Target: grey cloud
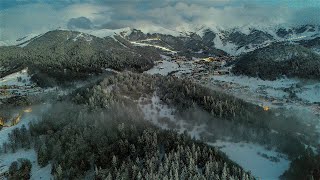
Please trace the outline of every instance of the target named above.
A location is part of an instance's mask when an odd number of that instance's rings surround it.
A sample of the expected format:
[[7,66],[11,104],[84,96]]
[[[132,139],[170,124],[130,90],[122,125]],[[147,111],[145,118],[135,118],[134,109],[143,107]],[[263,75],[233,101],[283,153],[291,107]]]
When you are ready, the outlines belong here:
[[84,29],[90,29],[94,26],[93,25],[90,19],[87,18],[82,16],[83,17],[73,18],[72,18],[68,21],[67,26],[70,29],[79,29],[77,28]]
[[128,25],[128,22],[118,21],[112,21],[101,25],[96,28],[101,29],[118,29],[126,27],[128,27],[129,23]]
[[[178,30],[182,27],[186,30],[203,25],[214,28],[217,27],[227,28],[250,25],[259,26],[265,26],[287,24],[304,24],[309,23],[316,24],[320,24],[319,11],[320,13],[320,7],[306,8],[292,8],[285,3],[272,4],[264,3],[258,3],[262,1],[244,0],[220,0],[216,1],[200,0],[197,1],[193,0],[176,1],[172,0],[154,1],[140,0],[124,1],[104,0],[69,0],[67,4],[58,3],[53,4],[37,3],[14,7],[0,11],[0,19],[1,17],[0,29],[1,35],[0,40],[13,37],[17,35],[21,36],[26,33],[36,32],[59,27],[68,28],[79,28],[83,29],[96,28],[116,28],[129,27],[149,29],[158,26]],[[279,2],[275,0],[270,0],[270,2]]]
[[300,9],[294,12],[293,13],[288,20],[289,21],[295,23],[299,25],[300,24],[313,24],[320,25],[320,7],[310,7],[308,8]]

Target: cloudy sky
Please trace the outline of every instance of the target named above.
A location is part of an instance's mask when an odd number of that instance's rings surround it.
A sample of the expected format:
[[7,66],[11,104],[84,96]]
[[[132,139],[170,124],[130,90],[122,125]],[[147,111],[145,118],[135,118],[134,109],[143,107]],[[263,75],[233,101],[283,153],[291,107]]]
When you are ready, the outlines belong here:
[[171,0],[0,0],[0,40],[10,39],[24,36],[26,34],[43,32],[54,29],[61,28],[78,29],[76,28],[87,29],[112,28],[133,27],[144,29],[159,26],[171,29],[201,27],[199,26],[230,28],[228,27],[255,25],[264,26],[274,24],[278,25],[289,24],[320,24],[320,0],[183,0],[179,1]]

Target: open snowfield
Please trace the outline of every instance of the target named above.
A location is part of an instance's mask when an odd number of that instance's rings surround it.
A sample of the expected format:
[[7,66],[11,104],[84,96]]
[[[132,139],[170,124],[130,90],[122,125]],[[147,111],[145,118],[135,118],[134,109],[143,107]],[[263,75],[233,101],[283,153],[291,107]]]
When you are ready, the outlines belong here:
[[311,103],[320,102],[320,81],[319,83],[315,83],[310,85],[307,85],[301,88],[302,90],[302,91],[297,93],[297,96],[302,99],[306,101]]
[[[320,82],[316,81],[305,81],[297,79],[290,79],[286,78],[278,79],[274,81],[263,80],[258,78],[254,78],[246,76],[224,75],[218,76],[210,76],[210,80],[207,84],[208,87],[217,90],[219,90],[243,99],[244,100],[258,105],[269,106],[272,108],[282,108],[290,110],[299,111],[308,111],[313,114],[320,115],[320,105],[314,103],[320,103]],[[297,97],[294,98],[290,97],[290,92]]]
[[[240,142],[242,143],[236,143],[224,141],[218,141],[214,143],[207,143],[210,145],[218,147],[223,152],[232,160],[236,162],[246,170],[251,172],[256,178],[264,180],[274,180],[279,179],[279,176],[285,172],[289,167],[290,163],[291,162],[284,158],[285,156],[276,152],[272,150],[268,150],[261,146],[256,144],[248,143]],[[275,162],[268,159],[266,157],[276,157],[278,160],[278,162]],[[261,155],[263,154],[266,156],[264,157]]]
[[54,88],[51,88],[43,89],[39,87],[34,83],[31,81],[31,77],[28,73],[28,68],[26,68],[22,70],[8,75],[2,78],[0,78],[0,99],[3,99],[8,98],[14,96],[33,95],[41,93],[48,92],[54,90]]
[[249,93],[268,96],[268,97],[272,97],[279,98],[288,96],[288,92],[285,92],[285,88],[293,88],[293,91],[296,92],[297,96],[304,101],[309,103],[320,102],[320,82],[316,82],[304,83],[297,79],[290,79],[286,78],[278,79],[273,81],[265,80],[260,79],[246,76],[224,75],[218,76],[211,76],[211,80],[213,84],[224,83],[233,84],[236,88],[229,89],[232,91],[237,91],[236,89],[244,90],[248,90]]
[[[39,167],[37,163],[36,155],[35,150],[31,149],[29,150],[20,150],[14,153],[0,154],[0,174],[8,170],[9,167],[12,162],[15,161],[20,158],[25,158],[29,159],[32,163],[32,175],[31,179],[34,180],[43,179],[41,180],[46,180],[51,178],[50,171],[51,173],[51,167],[49,166],[42,168]],[[50,104],[40,104],[42,105],[32,106],[33,112],[26,112],[22,115],[21,120],[17,125],[10,127],[5,127],[0,130],[0,145],[1,147],[4,142],[8,142],[8,136],[14,129],[22,127],[24,124],[27,128],[28,127],[27,125],[32,122],[39,120],[39,115],[46,112],[46,111],[50,106]]]
[[45,112],[50,106],[50,104],[40,104],[42,105],[33,106],[32,108],[33,112],[24,112],[19,123],[17,125],[9,127],[3,127],[0,131],[0,145],[1,145],[8,140],[8,135],[12,130],[16,128],[21,128],[24,124],[27,128],[27,125],[31,122],[33,122],[39,120],[39,114],[41,114]]
[[30,149],[28,150],[20,150],[14,153],[12,153],[4,154],[0,155],[0,174],[4,172],[8,171],[9,168],[12,162],[16,161],[21,158],[28,159],[30,160],[32,164],[31,175],[31,180],[50,180],[52,179],[51,170],[51,166],[50,164],[45,167],[42,168],[38,165],[37,160],[37,156],[35,151],[33,150],[35,149]]
[[[24,69],[18,72],[14,73],[13,73],[2,78],[0,78],[0,86],[6,85],[8,86],[13,85],[22,86],[26,85],[30,85],[30,77],[27,72],[28,70],[26,69]],[[18,78],[21,78],[21,81],[18,81]]]
[[163,62],[159,64],[147,71],[146,72],[146,73],[151,74],[158,74],[166,76],[167,75],[171,72],[178,70],[179,70],[179,65],[177,63],[170,61],[161,61]]
[[244,99],[247,99],[247,96],[251,97],[258,100],[258,96],[269,97],[280,98],[287,97],[290,95],[284,91],[285,88],[289,88],[294,85],[298,83],[298,81],[290,79],[281,79],[274,81],[262,80],[262,79],[245,76],[225,75],[221,75],[217,76],[210,76],[210,82],[208,85],[209,87],[212,86],[214,87],[222,85],[226,93],[235,94],[240,96],[237,97],[244,97]]
[[17,125],[9,127],[3,127],[0,131],[0,145],[4,144],[3,143],[8,141],[8,134],[11,133],[12,130],[17,128],[21,128],[23,125],[27,126],[30,122],[35,121],[38,117],[36,115],[29,113],[31,114],[24,114],[21,118],[21,120]]
[[[296,79],[283,78],[272,81],[268,80],[264,80],[257,78],[245,76],[227,75],[213,75],[192,61],[180,62],[173,61],[169,56],[162,56],[162,62],[158,63],[151,69],[144,73],[165,75],[172,74],[178,77],[190,78],[215,90],[218,90],[235,96],[249,102],[262,106],[268,106],[272,108],[281,108],[299,110],[306,110],[306,109],[314,114],[320,114],[320,109],[314,106],[320,106],[313,103],[320,103],[320,82],[314,81],[306,82],[302,80]],[[193,75],[194,71],[203,69],[204,72]],[[296,98],[291,98],[292,94],[296,94]]]
[[150,74],[159,74],[165,76],[171,73],[173,73],[177,76],[188,73],[191,73],[194,67],[193,63],[191,62],[189,62],[179,63],[171,60],[171,57],[170,57],[162,55],[161,56],[163,60],[162,62],[155,65],[155,66],[147,71],[145,71],[145,73]]

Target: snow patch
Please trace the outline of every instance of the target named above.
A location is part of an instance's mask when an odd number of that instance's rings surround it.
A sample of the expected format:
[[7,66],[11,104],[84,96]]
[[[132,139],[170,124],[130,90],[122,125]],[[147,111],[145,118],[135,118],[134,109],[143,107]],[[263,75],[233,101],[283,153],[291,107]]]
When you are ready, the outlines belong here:
[[14,153],[8,153],[0,155],[0,174],[5,172],[8,171],[10,166],[12,162],[16,161],[21,158],[25,159],[29,159],[32,165],[31,174],[31,179],[34,180],[50,180],[53,178],[51,174],[51,166],[50,164],[45,167],[41,168],[38,164],[37,159],[37,155],[34,149],[30,149],[28,150],[20,150]]
[[24,47],[34,39],[39,37],[43,35],[44,32],[40,33],[31,33],[23,37],[17,39],[7,40],[0,41],[0,46],[12,46],[19,45],[19,47]]
[[[2,154],[0,156],[0,174],[7,171],[12,162],[17,160],[20,158],[25,158],[30,160],[32,164],[32,168],[31,173],[32,174],[31,179],[36,180],[40,179],[43,180],[48,180],[52,179],[51,172],[51,165],[49,165],[43,168],[39,167],[34,149],[30,149],[28,150],[20,150],[14,153],[10,153]],[[9,127],[3,127],[0,131],[0,144],[1,146],[4,142],[8,142],[8,136],[13,130],[17,128],[21,128],[24,124],[27,128],[28,127],[27,125],[31,122],[39,120],[39,114],[41,114],[47,111],[50,106],[50,104],[43,104],[35,106],[31,107],[35,110],[35,112],[25,113],[22,115],[21,120],[17,125]]]
[[[237,143],[222,141],[218,141],[214,143],[207,143],[207,144],[218,147],[222,152],[226,153],[229,158],[237,163],[247,171],[251,171],[251,172],[257,179],[270,180],[274,180],[279,179],[279,176],[283,174],[289,167],[290,163],[283,154],[278,153],[273,150],[268,150],[261,146],[256,144],[248,143],[240,142],[242,143]],[[273,161],[266,157],[270,157],[276,159],[278,161]]]
[[283,88],[290,87],[300,81],[293,79],[289,79],[285,78],[279,79],[273,81],[267,80],[263,80],[259,78],[257,78],[241,75],[242,76],[230,75],[221,75],[219,76],[212,76],[212,80],[215,81],[215,80],[224,82],[228,82],[240,84],[242,86],[248,87],[254,91],[258,89],[259,87],[263,86],[275,88]]
[[166,76],[167,75],[171,73],[175,73],[176,76],[186,73],[191,73],[193,68],[194,68],[194,63],[193,65],[192,61],[181,63],[174,61],[171,60],[171,57],[163,55],[160,55],[163,60],[162,61],[158,61],[156,65],[152,68],[147,71],[145,71],[145,73],[150,74],[158,74]]
[[132,41],[131,42],[132,44],[138,46],[150,46],[160,49],[164,51],[167,51],[173,53],[178,53],[175,51],[162,46],[150,44],[140,42]]
[[178,64],[170,61],[163,61],[151,69],[145,72],[149,74],[154,74],[167,75],[171,72],[178,70],[179,66]]
[[174,122],[175,120],[174,114],[174,110],[170,108],[165,104],[162,103],[159,97],[155,94],[151,97],[151,103],[146,104],[142,103],[143,99],[140,98],[139,103],[140,101],[139,106],[141,107],[142,111],[144,114],[146,119],[150,121],[154,124],[164,129],[169,129],[168,125],[164,123],[160,123],[158,120],[160,119],[158,118],[167,118],[169,121]]
[[[9,86],[14,85],[20,86],[29,85],[31,84],[30,79],[30,77],[28,73],[28,69],[27,68],[15,73],[13,73],[2,78],[0,78],[0,86],[4,86],[5,85]],[[18,81],[18,79],[21,79],[21,81]]]
[[114,35],[118,35],[123,34],[125,36],[127,36],[132,33],[130,32],[132,31],[131,28],[127,27],[128,28],[114,29],[106,29],[90,30],[78,30],[81,32],[85,33],[101,38],[110,37]]
[[313,103],[320,102],[320,82],[318,83],[304,86],[302,89],[302,91],[297,93],[297,96],[302,99],[311,103]]
[[187,129],[187,127],[191,127],[185,120],[179,119],[179,121],[175,115],[176,109],[170,107],[161,101],[159,97],[154,93],[150,100],[152,101],[149,103],[145,103],[143,102],[147,100],[140,97],[139,101],[139,105],[141,109],[144,114],[146,120],[150,121],[155,125],[163,129],[172,129],[177,130],[178,133],[184,133],[184,131],[188,131],[187,132],[191,137],[196,139],[200,139],[200,134],[205,131],[206,125],[204,124],[196,125],[192,126],[192,128]]
[[92,37],[90,35],[86,34],[85,34],[81,32],[82,33],[80,33],[74,38],[71,40],[75,41],[80,40],[78,39],[83,38],[88,42],[92,41]]
[[176,29],[172,29],[166,28],[160,26],[149,24],[147,25],[138,26],[137,29],[141,30],[144,33],[148,33],[152,34],[157,33],[165,34],[175,36],[182,36],[183,34],[181,30],[181,28],[177,27]]

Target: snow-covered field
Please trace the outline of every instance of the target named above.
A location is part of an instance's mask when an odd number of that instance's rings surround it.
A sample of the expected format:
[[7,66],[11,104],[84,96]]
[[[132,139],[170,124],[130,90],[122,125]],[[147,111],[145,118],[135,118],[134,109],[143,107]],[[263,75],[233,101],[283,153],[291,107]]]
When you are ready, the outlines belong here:
[[302,90],[302,91],[297,93],[297,96],[302,99],[306,101],[311,103],[320,102],[320,82],[316,83],[310,85],[307,85],[301,88]]
[[38,117],[32,113],[26,113],[28,114],[24,114],[21,118],[21,120],[17,125],[9,127],[3,127],[0,131],[0,147],[4,142],[8,141],[8,135],[13,129],[22,127],[24,125],[26,126],[31,122],[37,119]]
[[54,88],[43,89],[39,87],[34,83],[31,81],[31,77],[28,73],[28,68],[23,69],[23,70],[13,73],[2,78],[0,78],[0,99],[8,98],[14,96],[33,95],[41,93],[46,92],[52,91]]
[[[49,180],[51,177],[50,172],[51,174],[51,167],[49,166],[42,168],[39,167],[37,163],[36,155],[35,150],[31,149],[29,150],[20,150],[14,153],[12,153],[0,154],[0,174],[8,170],[9,167],[12,162],[15,161],[20,158],[25,158],[29,159],[32,163],[32,172],[31,170],[32,175],[31,179],[35,180],[44,179],[44,180],[48,179]],[[33,112],[26,112],[22,115],[21,120],[17,125],[9,127],[5,127],[0,130],[0,145],[1,147],[4,142],[8,142],[8,136],[14,129],[22,127],[24,124],[27,128],[27,125],[31,122],[33,122],[39,120],[39,115],[46,112],[50,106],[50,104],[40,104],[42,105],[32,106]]]
[[211,86],[217,87],[215,86],[223,85],[225,92],[242,96],[246,96],[246,95],[250,96],[254,95],[268,97],[274,97],[279,98],[288,97],[289,95],[288,93],[283,91],[285,88],[289,88],[294,85],[298,83],[298,81],[297,80],[289,79],[279,79],[274,81],[262,80],[262,79],[245,76],[225,75],[220,75],[218,76],[210,76],[210,83],[208,84],[209,88]]
[[167,75],[171,72],[178,70],[179,70],[179,65],[177,63],[170,61],[162,61],[162,63],[160,63],[151,69],[147,71],[146,72],[146,73],[151,74],[158,74],[166,76]]
[[[249,143],[239,142],[241,143],[236,143],[224,141],[218,141],[214,143],[207,143],[210,145],[218,147],[223,152],[232,160],[239,164],[241,166],[247,171],[251,171],[251,172],[257,179],[268,180],[274,180],[278,179],[280,175],[281,175],[289,168],[290,162],[286,159],[284,155],[278,153],[273,150],[268,150],[260,145]],[[269,160],[270,157],[278,160],[275,161]]]
[[[181,77],[195,79],[196,76],[205,77],[200,80],[196,80],[196,81],[213,89],[222,91],[258,105],[269,106],[275,108],[284,108],[299,107],[303,108],[308,107],[309,109],[314,108],[309,104],[320,103],[320,82],[315,81],[311,82],[307,82],[297,79],[282,78],[273,81],[245,76],[227,75],[212,75],[212,72],[208,72],[196,73],[198,75],[191,75],[197,70],[204,69],[200,66],[195,64],[191,61],[180,62],[172,61],[170,57],[166,56],[162,56],[163,61],[162,61],[149,70],[144,73],[167,75],[171,73],[178,77]],[[298,98],[290,98],[290,92],[294,93]]]
[[162,61],[149,70],[147,71],[145,71],[145,73],[150,74],[158,74],[166,76],[167,75],[174,72],[175,75],[178,76],[183,75],[181,74],[191,73],[194,68],[194,64],[193,63],[189,61],[190,62],[179,63],[171,60],[171,58],[167,56],[161,55],[163,61]]
[[30,149],[28,150],[20,150],[14,153],[12,153],[4,154],[0,155],[0,174],[4,172],[8,171],[9,168],[12,162],[16,161],[21,158],[28,159],[30,160],[32,164],[31,175],[31,180],[50,180],[53,178],[51,174],[51,166],[50,164],[45,167],[42,168],[38,165],[37,160],[37,156],[35,151],[33,150],[35,149]]
[[[320,114],[320,111],[314,106],[320,106],[313,103],[320,103],[320,81],[310,81],[306,82],[302,80],[296,79],[290,79],[286,78],[278,79],[273,81],[265,80],[260,79],[246,76],[224,75],[219,76],[210,76],[210,80],[207,86],[214,89],[219,90],[243,99],[252,103],[259,105],[266,105],[272,108],[280,108],[300,110],[307,110],[315,114]],[[290,97],[290,92],[296,95],[297,98]]]
[[[6,76],[2,78],[0,78],[0,86],[6,85],[8,86],[15,85],[19,86],[30,85],[30,77],[28,73],[27,74],[28,69],[24,69],[20,71]],[[18,81],[18,78],[21,78],[21,81]]]
[[42,33],[38,32],[40,33],[31,33],[23,37],[21,37],[17,39],[9,39],[0,41],[0,46],[8,46],[19,45],[19,47],[23,47],[25,46],[34,39],[41,36],[46,32],[40,32]]

